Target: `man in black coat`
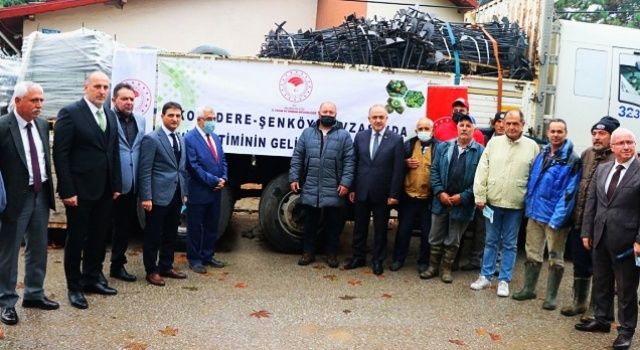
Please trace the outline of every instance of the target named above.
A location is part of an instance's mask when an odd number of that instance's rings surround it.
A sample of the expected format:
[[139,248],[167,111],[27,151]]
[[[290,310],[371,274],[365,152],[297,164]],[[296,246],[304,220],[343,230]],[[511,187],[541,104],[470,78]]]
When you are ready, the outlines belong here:
[[402,186],[404,171],[404,153],[402,137],[387,128],[388,115],[384,105],[374,105],[369,110],[369,117],[370,129],[359,132],[354,138],[355,174],[355,183],[352,187],[353,191],[349,193],[349,200],[355,204],[355,220],[353,238],[353,257],[343,268],[352,269],[366,265],[366,245],[370,215],[373,213],[374,227],[374,247],[372,255],[372,267],[374,274],[379,275],[383,273],[383,263],[386,254],[387,238],[387,227],[391,206],[397,205],[402,192]]
[[109,226],[110,214],[114,199],[118,197],[121,191],[121,176],[118,143],[117,121],[112,111],[103,106],[108,94],[110,82],[108,77],[103,72],[93,72],[88,77],[84,86],[84,97],[78,101],[66,106],[60,110],[55,125],[53,156],[58,178],[58,192],[66,208],[67,224],[67,238],[65,246],[64,266],[70,303],[77,308],[86,309],[88,305],[83,292],[113,295],[118,291],[109,287],[102,278],[102,265]]

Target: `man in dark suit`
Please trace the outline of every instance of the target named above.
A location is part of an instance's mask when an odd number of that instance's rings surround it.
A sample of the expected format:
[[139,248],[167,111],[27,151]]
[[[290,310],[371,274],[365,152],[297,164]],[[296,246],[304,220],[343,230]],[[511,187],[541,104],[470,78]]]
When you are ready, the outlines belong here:
[[187,183],[189,196],[187,203],[187,258],[191,269],[198,273],[206,273],[205,265],[220,269],[225,266],[224,262],[214,259],[215,245],[218,234],[218,224],[220,212],[221,191],[225,186],[228,178],[227,165],[223,149],[218,135],[214,133],[215,127],[215,113],[211,107],[201,107],[196,111],[197,125],[185,135],[186,163],[185,169],[188,174],[184,177],[189,179]]
[[618,299],[618,335],[613,344],[613,349],[629,349],[637,325],[638,309],[637,291],[639,280],[638,270],[633,257],[640,256],[640,162],[636,157],[636,140],[634,134],[628,129],[618,128],[611,135],[611,148],[615,157],[615,161],[602,164],[598,167],[590,184],[583,216],[582,231],[583,246],[587,249],[592,249],[593,259],[593,274],[595,309],[595,320],[574,325],[577,330],[591,332],[610,332],[610,325],[614,318],[612,306],[615,292]]
[[53,156],[58,178],[58,192],[66,208],[67,224],[67,238],[65,246],[64,264],[69,300],[72,306],[81,309],[85,309],[89,306],[83,292],[107,295],[114,295],[118,292],[109,286],[102,279],[102,264],[104,257],[113,201],[121,193],[121,178],[117,134],[117,121],[112,111],[103,107],[109,91],[109,78],[103,72],[93,72],[88,77],[84,86],[84,97],[78,101],[63,107],[59,112],[54,128]]
[[38,118],[43,104],[43,90],[41,86],[32,82],[24,81],[16,85],[11,103],[11,112],[0,119],[0,170],[3,174],[6,183],[7,207],[2,216],[2,225],[0,231],[0,304],[2,308],[0,319],[4,324],[11,325],[18,323],[18,318],[15,308],[18,297],[16,290],[20,246],[24,238],[26,242],[23,307],[50,310],[57,309],[60,305],[45,296],[43,286],[45,277],[47,256],[47,233],[49,209],[55,209],[51,172],[48,124],[46,120]]
[[183,200],[186,200],[187,189],[186,182],[182,175],[185,164],[185,150],[183,142],[176,131],[180,124],[182,116],[182,108],[177,102],[166,102],[162,108],[162,126],[144,136],[141,144],[140,161],[138,172],[139,194],[142,208],[146,211],[146,222],[144,232],[143,258],[146,274],[146,280],[151,284],[158,286],[165,286],[163,277],[179,279],[186,279],[186,274],[173,267],[174,253],[174,248]]
[[372,267],[374,274],[379,275],[383,273],[383,263],[386,254],[387,238],[387,229],[390,207],[397,204],[402,192],[404,154],[402,137],[390,130],[386,129],[388,118],[387,111],[383,105],[374,105],[369,109],[368,118],[371,128],[357,133],[354,140],[355,170],[355,182],[354,191],[349,194],[349,200],[355,204],[355,220],[353,238],[353,258],[343,267],[348,270],[366,265],[366,245],[370,215],[373,213],[374,227],[374,247],[372,255]]
[[145,122],[143,118],[133,113],[135,94],[132,86],[125,83],[119,83],[113,88],[112,105],[118,121],[118,130],[119,150],[122,185],[121,195],[114,201],[114,229],[112,239],[112,246],[110,276],[125,281],[132,282],[136,280],[136,276],[128,273],[124,266],[127,261],[125,253],[127,249],[129,236],[139,230],[137,211],[137,200],[138,186],[136,179],[141,142],[145,131]]

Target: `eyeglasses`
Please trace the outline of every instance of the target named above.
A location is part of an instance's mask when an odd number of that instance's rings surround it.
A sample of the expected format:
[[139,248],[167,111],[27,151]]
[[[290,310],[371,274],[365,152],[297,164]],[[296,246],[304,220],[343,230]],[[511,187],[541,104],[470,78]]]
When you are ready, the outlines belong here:
[[613,145],[618,146],[633,146],[637,142],[628,140],[626,141],[621,141],[614,143],[613,144]]

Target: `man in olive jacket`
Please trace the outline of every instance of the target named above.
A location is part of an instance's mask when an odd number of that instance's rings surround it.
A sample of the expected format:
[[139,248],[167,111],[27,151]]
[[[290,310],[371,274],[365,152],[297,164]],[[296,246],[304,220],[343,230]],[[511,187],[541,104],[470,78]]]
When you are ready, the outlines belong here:
[[289,173],[290,189],[296,193],[301,193],[301,200],[305,210],[303,246],[303,253],[298,262],[299,265],[307,265],[315,261],[316,242],[321,213],[324,218],[326,235],[326,244],[327,264],[332,268],[337,268],[339,264],[337,258],[338,240],[342,225],[342,208],[346,203],[346,196],[353,180],[354,168],[354,160],[352,140],[348,132],[339,125],[336,119],[337,114],[335,104],[331,102],[325,102],[320,105],[318,113],[319,118],[314,125],[304,130],[297,143],[293,154]]

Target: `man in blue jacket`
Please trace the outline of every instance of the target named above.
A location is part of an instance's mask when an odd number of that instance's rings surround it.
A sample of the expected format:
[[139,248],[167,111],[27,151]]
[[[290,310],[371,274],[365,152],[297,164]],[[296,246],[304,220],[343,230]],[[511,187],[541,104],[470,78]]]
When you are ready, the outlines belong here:
[[218,135],[214,133],[215,127],[215,113],[211,107],[201,107],[196,111],[197,125],[185,135],[186,164],[185,169],[189,196],[186,202],[187,206],[187,258],[189,262],[189,266],[195,273],[206,273],[205,265],[217,268],[225,267],[225,263],[215,258],[215,243],[217,239],[221,200],[221,191],[226,185],[228,179],[227,166],[224,152]]
[[336,119],[337,114],[335,104],[331,102],[325,102],[320,105],[317,122],[312,126],[304,130],[297,143],[292,156],[289,174],[290,190],[296,193],[301,192],[301,201],[304,207],[305,215],[303,245],[303,253],[297,264],[302,265],[307,265],[315,261],[315,255],[317,236],[321,215],[323,214],[325,226],[327,263],[330,268],[338,268],[337,250],[343,221],[342,209],[346,204],[346,196],[353,181],[354,169],[354,160],[352,140],[348,132],[339,125]]
[[549,255],[549,266],[546,297],[542,308],[548,310],[554,310],[557,304],[556,299],[557,294],[564,270],[564,254],[565,246],[572,222],[571,217],[579,187],[581,172],[581,159],[573,150],[573,143],[567,139],[567,127],[565,121],[561,119],[552,119],[549,123],[547,134],[549,142],[537,156],[534,161],[528,182],[525,200],[525,215],[529,218],[526,230],[526,248],[527,260],[525,264],[525,284],[521,291],[513,294],[512,298],[516,300],[536,299],[535,288],[542,265],[545,246],[547,244]]
[[471,117],[467,115],[461,115],[457,122],[457,139],[439,144],[436,149],[431,169],[431,184],[434,196],[432,206],[432,224],[429,237],[429,243],[431,247],[429,268],[420,274],[420,278],[427,279],[440,275],[442,281],[450,284],[453,280],[451,273],[453,263],[457,254],[461,238],[467,227],[473,219],[475,210],[475,202],[473,192],[474,175],[484,147],[473,140],[475,126]]

